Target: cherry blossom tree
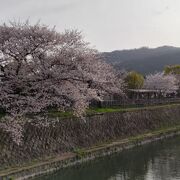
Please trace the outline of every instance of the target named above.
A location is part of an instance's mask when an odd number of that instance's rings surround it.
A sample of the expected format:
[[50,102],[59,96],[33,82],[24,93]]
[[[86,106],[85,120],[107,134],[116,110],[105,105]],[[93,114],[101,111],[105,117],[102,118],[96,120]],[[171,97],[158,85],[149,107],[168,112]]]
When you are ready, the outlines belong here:
[[61,33],[56,32],[54,28],[52,29],[40,24],[31,25],[27,22],[25,23],[12,23],[9,25],[3,24],[5,25],[0,26],[0,106],[12,115],[23,115],[27,113],[35,113],[44,111],[50,107],[56,107],[62,110],[72,109],[76,115],[81,116],[87,107],[91,99],[100,99],[104,94],[115,93],[123,95],[123,88],[124,84],[122,79],[118,77],[115,71],[112,67],[101,60],[97,50],[90,48],[89,44],[84,41],[80,32],[72,30]]
[[151,74],[147,76],[145,81],[144,88],[149,89],[161,90],[165,92],[166,93],[176,93],[178,89],[176,77],[172,74],[169,74],[165,75],[164,73],[160,72],[159,73]]
[[12,141],[13,142],[17,145],[21,145],[23,138],[24,122],[25,122],[24,119],[18,117],[18,119],[16,119],[17,117],[10,116],[6,116],[2,118],[1,117],[0,126],[0,130],[9,135]]
[[178,91],[178,95],[180,95],[180,65],[173,65],[169,66],[166,66],[164,69],[164,73],[167,74],[173,74],[176,78],[178,83],[177,84],[179,88]]

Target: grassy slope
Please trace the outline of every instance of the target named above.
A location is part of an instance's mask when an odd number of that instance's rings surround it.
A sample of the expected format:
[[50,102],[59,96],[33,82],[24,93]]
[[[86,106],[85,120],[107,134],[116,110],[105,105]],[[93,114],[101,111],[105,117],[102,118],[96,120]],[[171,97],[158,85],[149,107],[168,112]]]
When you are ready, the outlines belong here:
[[[160,105],[146,106],[142,106],[136,107],[138,106],[121,107],[102,108],[91,108],[87,110],[86,114],[87,116],[89,115],[93,115],[101,113],[105,113],[118,112],[126,112],[142,110],[148,109],[148,110],[152,109],[153,111],[153,109],[169,107],[175,107],[179,106],[180,108],[180,104],[166,104],[164,105]],[[74,117],[72,112],[65,112],[56,111],[52,111],[48,112],[48,114],[50,117],[60,117],[67,118]]]

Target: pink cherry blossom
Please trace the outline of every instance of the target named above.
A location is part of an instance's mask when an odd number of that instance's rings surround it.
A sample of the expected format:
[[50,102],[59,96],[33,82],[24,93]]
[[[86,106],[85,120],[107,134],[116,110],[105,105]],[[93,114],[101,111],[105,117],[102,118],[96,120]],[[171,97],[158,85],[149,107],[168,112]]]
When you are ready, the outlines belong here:
[[164,73],[160,72],[159,73],[151,74],[146,77],[145,83],[144,87],[147,89],[152,89],[165,91],[163,92],[167,93],[174,93],[172,92],[176,93],[178,89],[177,81],[176,77],[172,74],[165,75]]
[[91,99],[100,99],[104,94],[115,93],[123,95],[123,90],[124,84],[122,80],[111,66],[101,61],[99,54],[96,50],[90,47],[82,38],[81,33],[75,30],[60,33],[41,24],[31,25],[27,22],[25,23],[12,23],[9,25],[3,24],[5,25],[0,26],[0,106],[12,115],[21,115],[29,113],[35,113],[44,111],[50,107],[55,107],[61,110],[66,110],[73,109],[76,115],[81,116],[88,106]]

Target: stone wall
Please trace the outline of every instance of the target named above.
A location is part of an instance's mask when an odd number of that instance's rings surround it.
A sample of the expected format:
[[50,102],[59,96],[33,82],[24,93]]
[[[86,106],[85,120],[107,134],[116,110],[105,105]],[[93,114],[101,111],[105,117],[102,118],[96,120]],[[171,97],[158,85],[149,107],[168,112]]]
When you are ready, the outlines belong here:
[[58,154],[75,150],[79,148],[85,148],[93,146],[99,144],[112,141],[112,140],[124,138],[136,135],[142,134],[150,130],[154,130],[165,126],[170,127],[180,123],[180,105],[173,105],[175,106],[155,107],[144,109],[133,110],[125,112],[117,112],[100,114],[87,117],[85,121],[83,120],[73,118],[69,119],[63,119],[53,120],[49,119],[49,126],[47,121],[44,126],[33,122],[26,122],[24,129],[24,135],[22,144],[18,146],[13,142],[8,134],[0,131],[0,169],[10,166],[31,162],[33,160],[40,159],[49,156],[54,156]]

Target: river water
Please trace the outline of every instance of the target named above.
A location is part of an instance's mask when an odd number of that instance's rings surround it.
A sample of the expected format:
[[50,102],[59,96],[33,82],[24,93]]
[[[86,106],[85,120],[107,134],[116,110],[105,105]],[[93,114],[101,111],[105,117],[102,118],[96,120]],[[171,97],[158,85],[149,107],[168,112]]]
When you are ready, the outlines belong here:
[[102,158],[73,167],[62,170],[54,174],[47,176],[41,177],[35,180],[180,180],[180,135],[179,137],[175,137],[163,140],[146,145],[134,148],[117,154]]

